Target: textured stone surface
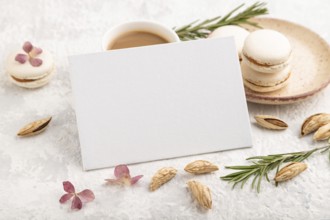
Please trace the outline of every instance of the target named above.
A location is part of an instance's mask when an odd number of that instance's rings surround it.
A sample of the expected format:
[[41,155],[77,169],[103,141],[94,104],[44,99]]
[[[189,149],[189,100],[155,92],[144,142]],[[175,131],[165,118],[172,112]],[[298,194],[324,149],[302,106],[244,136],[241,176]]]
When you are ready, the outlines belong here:
[[[231,190],[231,186],[217,178],[229,172],[222,166],[245,163],[244,158],[254,155],[304,150],[321,145],[313,143],[310,136],[303,138],[299,138],[299,127],[305,117],[316,112],[330,112],[329,88],[308,101],[287,106],[268,106],[249,104],[251,120],[255,114],[267,114],[279,116],[291,126],[285,132],[275,132],[258,128],[252,122],[252,133],[255,147],[251,149],[237,150],[130,166],[132,174],[145,174],[138,184],[131,188],[105,187],[103,179],[113,175],[113,169],[106,169],[89,172],[82,172],[79,145],[68,70],[68,55],[87,53],[100,51],[102,34],[112,26],[121,22],[137,19],[147,19],[156,20],[170,26],[185,24],[199,18],[203,19],[225,13],[244,1],[204,0],[121,0],[88,1],[82,0],[50,0],[46,1],[0,0],[0,40],[0,61],[4,59],[12,49],[19,46],[26,40],[51,51],[56,61],[57,75],[48,86],[35,90],[26,90],[15,86],[9,82],[4,73],[3,61],[0,64],[0,219],[197,219],[330,219],[330,165],[326,156],[315,155],[307,161],[309,168],[300,176],[275,188],[273,184],[265,182],[259,195],[248,188]],[[277,0],[269,3],[271,16],[289,20],[302,24],[314,30],[329,42],[330,38],[330,19],[329,15],[330,5],[328,1]],[[186,188],[186,183],[192,176],[183,171],[184,165],[196,159],[209,160],[220,166],[220,170],[213,174],[193,177],[205,184],[211,189],[213,198],[213,209],[207,213],[197,208]],[[89,188],[93,189],[97,200],[88,204],[79,212],[71,212],[68,204],[62,205],[57,201],[63,193],[62,184],[64,180],[71,180],[78,190]],[[52,114],[53,120],[47,131],[40,136],[22,139],[15,136],[18,129],[26,123]],[[154,193],[148,193],[148,185],[153,174],[160,168],[169,165],[178,169],[177,177]]]

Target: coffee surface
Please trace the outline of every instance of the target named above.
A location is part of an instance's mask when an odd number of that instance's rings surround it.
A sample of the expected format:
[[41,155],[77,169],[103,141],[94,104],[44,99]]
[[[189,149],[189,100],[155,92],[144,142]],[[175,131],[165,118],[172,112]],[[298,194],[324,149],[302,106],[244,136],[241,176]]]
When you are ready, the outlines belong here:
[[125,48],[135,47],[151,45],[167,43],[169,42],[162,37],[156,34],[140,31],[132,31],[120,36],[112,43],[108,46],[108,50],[120,49]]

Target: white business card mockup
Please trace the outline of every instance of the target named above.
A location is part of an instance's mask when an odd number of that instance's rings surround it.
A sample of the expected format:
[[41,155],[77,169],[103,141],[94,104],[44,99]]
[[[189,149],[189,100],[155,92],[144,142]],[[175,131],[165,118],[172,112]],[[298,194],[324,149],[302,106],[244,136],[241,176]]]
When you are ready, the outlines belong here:
[[167,44],[109,51],[91,54],[74,56],[70,57],[70,71],[80,142],[83,166],[87,170],[114,166],[120,164],[129,164],[219,151],[237,148],[250,147],[252,144],[249,119],[239,63],[233,38],[220,38]]

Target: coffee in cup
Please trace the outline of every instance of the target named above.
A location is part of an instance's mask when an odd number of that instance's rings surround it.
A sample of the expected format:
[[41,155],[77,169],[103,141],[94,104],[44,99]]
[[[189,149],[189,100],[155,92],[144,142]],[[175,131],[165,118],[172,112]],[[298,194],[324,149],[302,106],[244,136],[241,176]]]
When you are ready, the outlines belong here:
[[169,43],[167,40],[157,34],[152,33],[144,31],[132,31],[117,37],[114,41],[109,44],[107,49],[110,50],[127,48],[144,46],[160,44]]
[[106,33],[103,38],[102,45],[103,50],[112,50],[128,48],[146,46],[152,45],[169,43],[176,42],[181,42],[178,36],[173,29],[167,27],[161,24],[155,22],[149,21],[135,21],[121,24],[113,28]]

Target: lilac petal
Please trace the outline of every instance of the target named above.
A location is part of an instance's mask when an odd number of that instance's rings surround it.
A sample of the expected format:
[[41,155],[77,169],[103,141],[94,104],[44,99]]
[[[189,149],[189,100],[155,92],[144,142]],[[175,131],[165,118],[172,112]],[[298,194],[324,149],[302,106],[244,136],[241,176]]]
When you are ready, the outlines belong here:
[[64,181],[63,184],[64,191],[70,193],[75,193],[75,189],[72,183],[68,181]]
[[38,66],[42,65],[42,60],[38,58],[30,58],[29,63],[30,61],[30,64],[34,67],[40,67]]
[[30,56],[34,57],[42,53],[42,49],[41,48],[33,47],[30,53],[29,52]]
[[83,190],[82,192],[80,192],[77,194],[84,203],[86,202],[90,202],[94,200],[95,199],[95,195],[94,194],[91,190],[87,189]]
[[73,200],[71,205],[71,209],[76,209],[80,210],[82,207],[82,202],[78,196],[75,196]]
[[60,203],[64,203],[73,197],[75,195],[72,193],[68,193],[66,194],[65,194],[61,197],[59,201]]
[[115,167],[114,174],[118,179],[124,177],[130,177],[130,172],[127,166],[125,165],[119,165]]
[[144,175],[139,175],[137,176],[136,176],[132,178],[131,177],[130,183],[131,181],[131,185],[133,185],[140,180],[143,176]]
[[28,57],[26,54],[17,54],[15,58],[15,60],[22,64],[23,64],[27,61]]
[[28,41],[26,41],[23,46],[23,50],[27,53],[28,53],[33,49],[33,45]]

